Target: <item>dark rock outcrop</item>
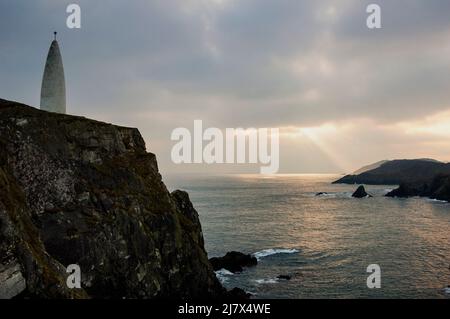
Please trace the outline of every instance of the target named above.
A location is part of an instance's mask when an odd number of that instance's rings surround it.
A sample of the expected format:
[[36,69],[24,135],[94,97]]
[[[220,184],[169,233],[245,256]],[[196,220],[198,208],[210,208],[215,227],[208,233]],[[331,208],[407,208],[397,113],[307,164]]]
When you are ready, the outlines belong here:
[[210,261],[215,271],[222,269],[225,269],[229,271],[234,273],[243,271],[243,267],[249,267],[257,265],[257,261],[256,257],[250,255],[244,254],[240,252],[233,251],[228,253],[223,257],[214,257],[210,259]]
[[427,196],[431,198],[432,199],[442,200],[450,202],[450,175],[437,175],[433,180],[430,186],[430,192]]
[[285,280],[289,280],[293,277],[290,275],[280,275],[276,277],[278,278],[276,279]]
[[361,198],[372,197],[371,195],[367,194],[366,190],[365,190],[364,186],[360,185],[357,189],[352,195],[352,197],[357,198]]
[[356,175],[347,175],[332,183],[351,184],[387,185],[399,185],[403,183],[416,184],[430,183],[434,176],[441,174],[450,175],[450,164],[427,159],[418,159],[416,160],[396,160],[384,162],[380,165]]
[[229,291],[227,296],[226,299],[231,300],[246,300],[250,299],[252,295],[249,293],[240,288],[235,287]]
[[450,175],[437,175],[432,179],[430,183],[402,183],[398,188],[391,191],[385,196],[391,197],[395,197],[404,198],[416,196],[427,197],[434,199],[448,201],[450,202]]
[[411,184],[403,183],[399,185],[399,187],[393,190],[386,194],[387,197],[392,197],[405,198],[413,196],[426,196],[424,195],[428,193],[428,185],[426,184],[415,184],[417,185]]
[[315,194],[316,197],[323,196],[329,194],[326,192],[319,192]]
[[[143,139],[137,129],[120,127],[78,117],[45,112],[17,103],[0,100],[0,297],[76,298],[210,298],[224,296],[224,289],[216,278],[204,248],[201,228],[197,214],[185,192],[178,191],[169,194],[159,175],[155,154],[147,153]],[[82,289],[68,289],[66,283],[66,266],[76,264],[81,267]]]

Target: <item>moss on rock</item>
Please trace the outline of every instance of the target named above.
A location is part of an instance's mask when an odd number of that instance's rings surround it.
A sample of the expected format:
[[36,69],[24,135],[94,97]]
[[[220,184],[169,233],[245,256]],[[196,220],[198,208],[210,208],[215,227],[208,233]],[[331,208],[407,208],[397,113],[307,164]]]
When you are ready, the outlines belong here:
[[[116,126],[83,118],[40,111],[17,103],[0,100],[0,213],[0,225],[10,225],[11,232],[2,227],[1,235],[8,238],[0,248],[19,264],[26,282],[26,289],[20,295],[44,298],[58,297],[63,298],[212,298],[222,296],[225,291],[216,278],[205,252],[200,222],[187,194],[180,192],[170,194],[163,183],[158,170],[155,154],[147,153],[144,141],[136,129]],[[65,284],[66,276],[65,267],[73,263],[79,264],[82,272],[82,289],[69,290]]]

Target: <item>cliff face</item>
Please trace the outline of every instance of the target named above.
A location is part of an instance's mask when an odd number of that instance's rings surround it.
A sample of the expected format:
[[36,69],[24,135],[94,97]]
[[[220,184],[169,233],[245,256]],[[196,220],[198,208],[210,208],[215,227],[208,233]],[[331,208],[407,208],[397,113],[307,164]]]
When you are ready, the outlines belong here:
[[[115,126],[78,117],[45,112],[9,101],[0,100],[0,297],[28,296],[32,297],[111,298],[188,298],[219,297],[225,292],[215,276],[204,249],[202,232],[197,214],[186,193],[179,191],[170,194],[161,180],[154,154],[146,152],[144,141],[136,129]],[[80,265],[82,275],[82,289],[68,289],[66,285],[66,267],[71,264]]]

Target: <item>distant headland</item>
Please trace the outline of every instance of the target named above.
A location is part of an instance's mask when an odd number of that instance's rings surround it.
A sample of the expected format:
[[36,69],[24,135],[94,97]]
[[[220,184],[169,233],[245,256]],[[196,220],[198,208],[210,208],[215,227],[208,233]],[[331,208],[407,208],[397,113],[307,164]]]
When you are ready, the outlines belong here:
[[347,175],[333,182],[333,184],[358,184],[381,185],[399,185],[399,187],[386,195],[390,197],[400,197],[421,196],[441,200],[450,201],[450,163],[446,163],[431,159],[413,159],[407,160],[400,160],[382,161],[366,166],[352,174]]

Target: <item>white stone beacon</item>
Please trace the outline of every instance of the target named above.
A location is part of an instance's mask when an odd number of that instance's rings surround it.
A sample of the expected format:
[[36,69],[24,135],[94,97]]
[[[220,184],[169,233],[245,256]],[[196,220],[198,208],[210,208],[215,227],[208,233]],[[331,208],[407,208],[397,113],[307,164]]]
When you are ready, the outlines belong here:
[[54,39],[51,44],[47,57],[45,68],[42,81],[40,106],[41,110],[65,114],[66,112],[66,99],[65,78],[62,58],[56,36],[57,32],[54,32]]

